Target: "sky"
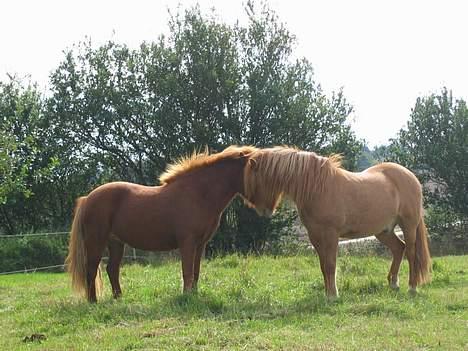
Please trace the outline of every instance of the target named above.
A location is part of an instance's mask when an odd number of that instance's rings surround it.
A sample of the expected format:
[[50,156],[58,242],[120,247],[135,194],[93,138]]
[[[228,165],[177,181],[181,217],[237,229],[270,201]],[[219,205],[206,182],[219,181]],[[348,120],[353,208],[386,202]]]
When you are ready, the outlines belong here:
[[[297,38],[294,56],[307,58],[314,66],[315,78],[327,94],[343,89],[344,95],[354,108],[352,126],[358,137],[366,140],[371,147],[387,143],[407,122],[417,97],[440,92],[443,87],[451,89],[455,97],[468,100],[468,1],[396,0],[388,1],[370,0],[269,0],[269,5]],[[210,0],[152,0],[113,1],[97,0],[65,1],[61,0],[1,0],[0,5],[0,80],[7,80],[7,73],[31,78],[46,92],[49,75],[64,57],[63,51],[89,36],[96,46],[110,39],[136,47],[143,41],[150,41],[167,32],[168,9],[175,13],[178,7],[184,9],[198,3],[205,12],[214,7],[220,19],[228,23],[245,22],[244,1]]]

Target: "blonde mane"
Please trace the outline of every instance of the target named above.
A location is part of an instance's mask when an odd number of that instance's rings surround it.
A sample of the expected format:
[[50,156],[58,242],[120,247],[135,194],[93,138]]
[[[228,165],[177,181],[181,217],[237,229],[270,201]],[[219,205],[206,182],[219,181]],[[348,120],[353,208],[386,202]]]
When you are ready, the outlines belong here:
[[233,159],[249,154],[259,149],[252,146],[229,146],[220,153],[210,154],[206,146],[204,151],[193,151],[190,155],[180,158],[174,163],[168,165],[165,172],[159,176],[159,180],[162,185],[171,183],[172,182],[181,176],[186,174],[196,169],[202,168],[226,159]]
[[312,152],[302,151],[294,147],[282,146],[278,146],[272,148],[262,149],[255,152],[251,157],[254,161],[255,175],[246,174],[245,181],[246,192],[247,196],[254,191],[254,187],[259,186],[267,188],[271,194],[286,194],[299,205],[304,203],[315,193],[326,191],[327,180],[337,172],[341,167],[341,156],[335,154],[328,157],[322,157]]

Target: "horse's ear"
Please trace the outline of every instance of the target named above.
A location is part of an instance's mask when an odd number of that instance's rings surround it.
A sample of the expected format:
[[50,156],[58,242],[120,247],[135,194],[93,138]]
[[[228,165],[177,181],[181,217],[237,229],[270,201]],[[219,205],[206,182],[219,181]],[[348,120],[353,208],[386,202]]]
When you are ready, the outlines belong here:
[[257,168],[257,161],[254,159],[250,158],[248,161],[249,165],[250,168],[255,171]]

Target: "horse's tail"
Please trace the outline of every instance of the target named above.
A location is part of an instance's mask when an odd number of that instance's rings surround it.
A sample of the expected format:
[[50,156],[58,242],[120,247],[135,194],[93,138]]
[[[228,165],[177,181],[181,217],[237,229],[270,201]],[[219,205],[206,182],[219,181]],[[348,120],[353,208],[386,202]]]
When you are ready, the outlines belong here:
[[415,258],[416,284],[424,284],[430,282],[431,278],[430,274],[431,272],[431,258],[429,249],[428,238],[428,234],[426,226],[424,220],[423,213],[421,216],[416,232],[416,253]]
[[[88,291],[87,274],[87,250],[85,245],[83,225],[82,221],[83,213],[86,203],[86,197],[81,197],[77,199],[75,210],[75,213],[70,235],[69,248],[69,252],[65,262],[68,271],[71,275],[72,281],[72,287],[74,291],[81,295],[86,295]],[[96,293],[100,295],[102,288],[102,280],[100,267],[98,267],[98,271],[96,277]]]

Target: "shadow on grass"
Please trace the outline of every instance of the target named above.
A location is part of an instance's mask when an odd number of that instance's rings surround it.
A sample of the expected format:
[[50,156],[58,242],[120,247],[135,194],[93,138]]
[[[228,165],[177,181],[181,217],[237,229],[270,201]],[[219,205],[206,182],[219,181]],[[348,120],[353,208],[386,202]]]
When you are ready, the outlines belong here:
[[[49,322],[73,326],[70,328],[90,329],[100,325],[118,325],[123,322],[128,323],[156,320],[176,319],[180,321],[197,319],[216,320],[226,322],[233,321],[266,320],[281,319],[285,324],[289,321],[309,315],[313,316],[364,315],[383,315],[404,320],[411,319],[413,315],[405,311],[405,307],[398,304],[406,304],[412,300],[406,293],[390,291],[381,293],[374,293],[366,291],[358,295],[347,295],[332,302],[327,300],[322,291],[312,290],[309,294],[285,303],[267,299],[263,300],[251,300],[247,299],[231,300],[223,298],[211,292],[204,292],[161,297],[153,303],[140,303],[136,301],[116,300],[109,298],[104,298],[97,304],[91,305],[86,302],[73,303],[62,301],[49,307]],[[394,303],[389,304],[387,299],[392,299]],[[376,299],[371,298],[376,295]]]
[[[324,295],[322,279],[314,279],[306,284],[302,283],[290,288],[294,289],[280,292],[274,284],[269,288],[255,281],[249,274],[241,272],[219,290],[209,288],[201,289],[199,293],[183,294],[177,292],[173,285],[170,290],[162,289],[154,292],[130,291],[120,300],[115,301],[108,295],[100,300],[96,305],[90,305],[86,302],[72,301],[68,298],[58,300],[47,307],[46,316],[49,323],[58,323],[62,325],[70,325],[70,330],[75,327],[80,328],[93,328],[97,325],[119,325],[119,323],[136,323],[142,321],[173,319],[180,321],[195,319],[230,321],[237,321],[282,319],[286,323],[298,318],[321,316],[384,316],[401,320],[417,319],[421,310],[429,302],[430,288],[456,288],[463,284],[466,271],[460,268],[455,274],[449,270],[449,265],[435,263],[433,283],[426,288],[421,289],[416,297],[409,296],[404,284],[399,291],[390,290],[384,277],[369,278],[367,274],[342,275],[339,282],[341,297],[333,302],[328,301]],[[239,264],[238,259],[233,258],[221,264],[235,269]],[[463,307],[456,303],[446,308],[451,311],[459,311]]]

